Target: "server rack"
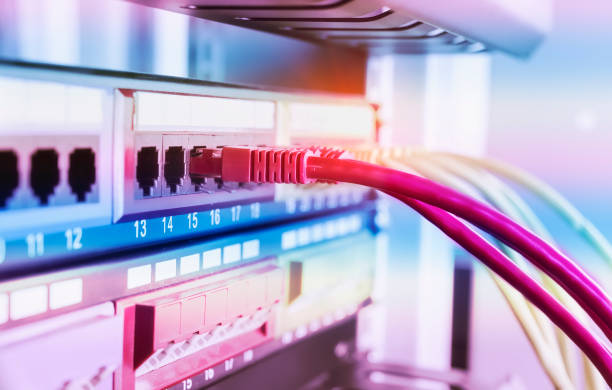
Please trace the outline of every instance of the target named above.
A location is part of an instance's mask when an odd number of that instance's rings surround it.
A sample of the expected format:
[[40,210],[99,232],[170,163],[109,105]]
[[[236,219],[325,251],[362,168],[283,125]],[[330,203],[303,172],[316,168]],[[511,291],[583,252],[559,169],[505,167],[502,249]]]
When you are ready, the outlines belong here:
[[[517,56],[528,56],[547,32],[547,8],[526,15],[518,6],[491,1],[423,4],[404,1],[202,1],[186,4],[173,1],[6,1],[0,3],[0,100],[0,160],[2,164],[0,227],[0,388],[283,388],[403,388],[417,377],[462,386],[475,386],[465,373],[449,371],[450,359],[439,365],[443,373],[373,362],[388,354],[393,313],[384,302],[388,262],[388,205],[375,192],[347,185],[255,185],[195,177],[186,170],[196,148],[229,145],[329,145],[392,144],[397,141],[448,142],[436,117],[451,106],[466,87],[447,77],[450,72],[471,78],[470,96],[483,100],[469,102],[476,123],[484,109],[488,51],[501,50]],[[442,329],[429,337],[434,345],[456,344],[459,334]],[[442,94],[446,105],[434,113],[422,106],[430,94]],[[398,132],[409,120],[420,124],[415,132]],[[459,147],[478,153],[477,138]],[[432,232],[425,230],[411,239],[427,241]],[[425,312],[418,321],[437,321]],[[452,59],[439,56],[451,53],[466,55]],[[404,106],[402,94],[415,104]],[[450,306],[448,296],[437,303]]]

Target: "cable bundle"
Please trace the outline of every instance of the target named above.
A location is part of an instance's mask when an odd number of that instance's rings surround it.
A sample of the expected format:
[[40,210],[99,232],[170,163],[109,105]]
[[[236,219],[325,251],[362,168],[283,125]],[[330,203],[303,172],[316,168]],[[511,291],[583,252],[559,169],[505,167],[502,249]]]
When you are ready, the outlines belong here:
[[346,182],[368,186],[385,192],[401,200],[425,217],[519,291],[554,322],[588,357],[601,373],[608,385],[612,387],[612,355],[606,346],[535,280],[520,268],[505,255],[455,217],[463,219],[487,232],[525,257],[564,288],[581,306],[602,330],[608,339],[612,339],[612,304],[606,292],[577,265],[542,239],[505,215],[466,195],[421,177],[381,166],[346,158],[344,154],[314,149],[269,149],[224,147],[219,152],[203,149],[200,157],[191,158],[189,173],[212,177],[221,177],[224,181],[291,182]]
[[[367,149],[356,153],[371,161],[373,159],[396,169],[415,171],[421,175],[442,183],[474,198],[484,200],[516,221],[526,226],[548,242],[555,245],[551,235],[528,205],[517,193],[486,170],[481,169],[493,164],[504,166],[506,171],[515,172],[511,179],[519,184],[540,182],[528,174],[500,163],[444,153],[435,153],[404,149],[385,150],[375,149]],[[544,369],[557,389],[571,389],[576,388],[578,380],[572,354],[574,347],[570,340],[557,328],[553,328],[551,323],[536,309],[494,275],[492,277],[523,329]],[[553,295],[580,321],[584,324],[588,322],[586,314],[574,300],[557,284],[544,273],[534,275],[552,295]],[[572,206],[567,221],[579,221],[573,226],[591,226],[579,232],[592,244],[595,240],[599,245],[593,245],[595,250],[600,253],[605,260],[610,260],[600,248],[610,246],[601,233]],[[606,388],[603,380],[586,356],[582,354],[585,371],[586,389],[593,390]],[[498,245],[506,255],[526,272],[530,272],[527,262],[515,252],[503,245]],[[546,200],[564,198],[547,185],[545,190],[538,188],[538,193],[548,194]],[[567,200],[554,204],[556,210],[564,214],[566,205],[571,204]],[[588,234],[595,231],[598,236],[594,241]],[[535,190],[532,183],[529,189]],[[517,180],[520,176],[524,180]]]

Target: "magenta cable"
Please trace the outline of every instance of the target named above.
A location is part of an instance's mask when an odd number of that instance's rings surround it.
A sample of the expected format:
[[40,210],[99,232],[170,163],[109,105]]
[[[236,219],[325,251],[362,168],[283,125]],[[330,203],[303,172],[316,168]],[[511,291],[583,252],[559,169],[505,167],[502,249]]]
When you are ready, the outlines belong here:
[[612,340],[612,306],[609,298],[600,286],[594,281],[576,264],[535,235],[498,211],[447,187],[417,176],[383,167],[350,159],[337,159],[309,156],[307,160],[306,175],[309,179],[318,180],[348,182],[367,186],[413,198],[447,211],[463,219],[488,232],[523,255],[567,290],[570,295],[575,299],[599,326],[609,339]]
[[598,369],[610,387],[612,387],[612,356],[607,348],[562,305],[549,293],[501,252],[469,228],[462,222],[447,212],[412,198],[394,193],[389,193],[412,208],[436,226],[459,245],[469,252],[520,292],[546,315],[585,353]]
[[489,233],[517,251],[565,288],[599,326],[608,338],[612,341],[612,303],[604,290],[579,267],[569,259],[532,233],[501,213],[471,198],[451,189],[420,177],[376,165],[348,159],[343,151],[329,148],[268,148],[246,147],[225,147],[221,149],[200,148],[191,156],[189,173],[206,177],[221,177],[224,181],[268,183],[306,183],[315,181],[330,182],[350,182],[410,197],[452,213]]

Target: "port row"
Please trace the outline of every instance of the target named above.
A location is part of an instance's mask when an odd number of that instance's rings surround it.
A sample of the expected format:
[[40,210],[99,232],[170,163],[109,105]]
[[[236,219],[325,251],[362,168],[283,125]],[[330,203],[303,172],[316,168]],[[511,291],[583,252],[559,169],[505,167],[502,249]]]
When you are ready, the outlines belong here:
[[[59,156],[58,152],[52,148],[41,148],[35,150],[30,156],[30,170],[28,179],[30,189],[41,205],[49,205],[49,199],[55,192],[56,188],[60,182],[60,171],[58,162]],[[96,181],[96,173],[95,152],[90,148],[76,148],[69,154],[69,166],[67,174],[68,183],[72,192],[76,197],[77,202],[85,202],[86,196],[91,190]],[[20,182],[19,162],[17,153],[12,150],[0,150],[0,199],[0,208],[5,208],[12,197]]]
[[196,149],[207,147],[205,146],[197,146],[188,151],[181,146],[170,146],[163,153],[163,164],[159,164],[159,149],[155,146],[144,146],[137,151],[136,158],[136,180],[143,197],[149,197],[155,195],[153,193],[159,179],[163,177],[165,184],[170,195],[175,195],[183,193],[195,193],[199,192],[208,193],[212,193],[221,190],[231,191],[245,187],[245,183],[225,183],[219,178],[209,178],[196,175],[190,175],[187,171],[188,159]]

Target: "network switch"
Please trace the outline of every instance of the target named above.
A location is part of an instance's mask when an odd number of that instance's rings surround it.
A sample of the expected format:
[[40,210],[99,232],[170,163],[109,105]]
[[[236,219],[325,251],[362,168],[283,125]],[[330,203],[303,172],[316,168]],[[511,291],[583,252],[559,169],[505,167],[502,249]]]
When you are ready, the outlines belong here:
[[367,204],[371,198],[371,192],[353,187],[333,186],[306,187],[294,190],[278,185],[224,182],[220,179],[190,174],[186,168],[197,148],[230,145],[269,145],[298,142],[304,134],[326,123],[337,123],[349,113],[358,120],[359,133],[351,136],[343,130],[334,135],[330,127],[327,135],[314,132],[310,135],[323,144],[339,137],[349,144],[370,141],[374,134],[372,108],[360,100],[342,97],[331,99],[307,96],[274,92],[183,83],[173,80],[146,80],[2,66],[1,86],[15,98],[6,100],[0,121],[0,160],[4,180],[0,185],[0,275],[7,276],[57,261],[68,262],[87,256],[250,227],[260,224],[322,214]]
[[220,98],[205,96],[120,90],[116,95],[117,137],[115,156],[118,170],[115,180],[115,221],[133,220],[135,216],[160,215],[188,209],[198,211],[230,204],[273,200],[274,186],[247,186],[240,183],[227,183],[211,178],[190,176],[186,169],[192,152],[199,146],[273,144],[276,138],[275,105],[273,101]]
[[[372,140],[375,130],[371,106],[356,98],[324,97],[186,83],[175,80],[148,80],[54,70],[27,69],[2,65],[0,82],[19,98],[3,102],[10,112],[0,114],[0,223],[0,329],[6,338],[0,337],[0,371],[9,373],[0,380],[0,385],[22,383],[25,388],[45,387],[37,378],[25,378],[8,355],[18,356],[21,362],[39,343],[49,349],[34,362],[52,386],[62,388],[96,387],[109,389],[160,388],[217,383],[238,371],[314,336],[353,324],[359,308],[369,304],[373,275],[376,202],[373,192],[352,186],[322,184],[294,187],[233,181],[190,172],[189,165],[202,149],[227,146],[297,144],[302,142],[358,144]],[[347,264],[337,263],[332,284],[312,285],[313,277],[322,271],[313,264],[339,254],[337,245],[358,247],[350,272],[336,272]],[[52,362],[55,351],[62,350],[71,336],[84,340],[77,351],[89,357]],[[349,113],[358,132],[351,134],[338,125]],[[316,305],[317,297],[326,292],[336,296],[323,305]],[[305,267],[299,277],[288,263]],[[105,338],[86,338],[93,333],[112,338],[105,346]],[[89,351],[102,350],[100,357]],[[67,366],[48,371],[61,363]]]

